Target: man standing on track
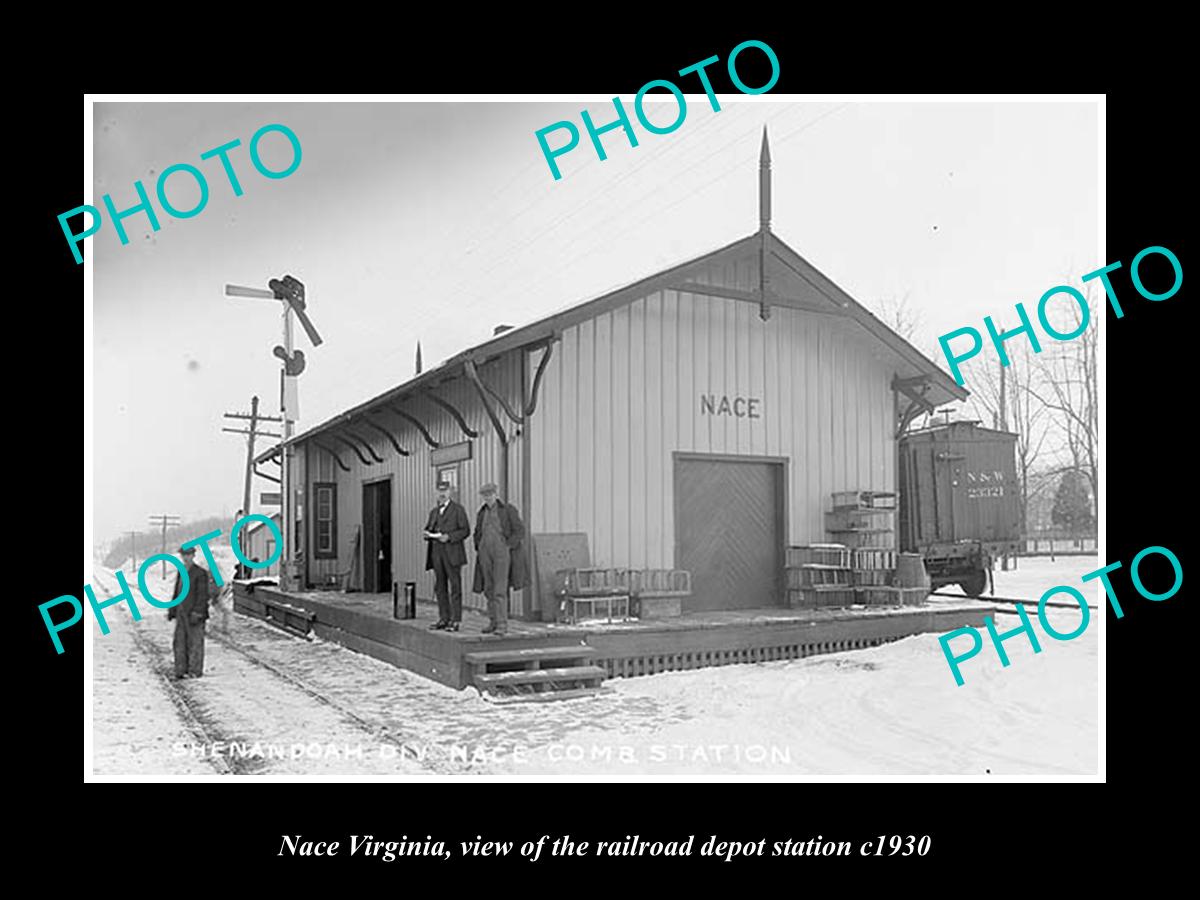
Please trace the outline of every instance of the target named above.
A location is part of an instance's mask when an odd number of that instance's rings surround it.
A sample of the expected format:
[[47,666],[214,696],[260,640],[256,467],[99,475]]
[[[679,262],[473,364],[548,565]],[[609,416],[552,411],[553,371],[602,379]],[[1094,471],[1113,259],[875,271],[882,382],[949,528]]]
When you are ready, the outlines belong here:
[[[173,645],[174,653],[174,674],[176,679],[187,677],[201,677],[203,673],[204,656],[205,627],[209,612],[210,581],[208,572],[195,563],[195,547],[181,548],[181,557],[187,569],[188,589],[184,599],[168,610],[168,619],[176,622]],[[178,572],[172,598],[178,598],[181,592],[182,578]]]

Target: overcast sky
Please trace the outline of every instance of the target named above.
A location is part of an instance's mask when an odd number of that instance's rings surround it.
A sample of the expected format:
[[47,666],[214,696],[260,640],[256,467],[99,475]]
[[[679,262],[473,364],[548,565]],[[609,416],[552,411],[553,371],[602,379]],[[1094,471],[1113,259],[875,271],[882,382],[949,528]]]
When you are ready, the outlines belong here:
[[[411,377],[418,338],[426,367],[490,336],[496,323],[522,324],[752,233],[757,229],[757,163],[761,128],[768,125],[773,161],[773,231],[869,308],[904,295],[923,317],[915,344],[932,357],[937,335],[993,315],[1002,326],[1016,325],[1013,306],[1107,263],[1098,255],[1098,119],[1094,103],[798,103],[722,96],[719,113],[702,96],[689,98],[688,115],[679,130],[659,137],[638,128],[639,147],[631,148],[618,131],[603,136],[609,159],[598,161],[584,133],[580,147],[559,159],[564,178],[553,180],[533,132],[587,108],[598,125],[612,119],[604,103],[96,103],[94,123],[94,206],[109,191],[118,210],[136,204],[133,181],[140,178],[153,198],[158,172],[177,162],[193,163],[208,175],[210,199],[198,216],[176,220],[159,210],[159,232],[140,214],[124,221],[131,243],[122,247],[110,222],[85,245],[94,258],[95,536],[101,542],[164,511],[188,518],[238,509],[246,450],[243,438],[221,432],[223,411],[246,408],[257,393],[266,412],[277,413],[280,325],[277,303],[223,298],[225,282],[265,287],[268,279],[290,272],[307,284],[309,312],[326,343],[314,350],[296,329],[309,366],[300,379],[300,431]],[[304,158],[291,177],[270,181],[253,170],[246,148],[253,132],[266,123],[284,123],[299,136]],[[230,154],[245,193],[235,198],[217,160],[200,161],[200,153],[237,138],[243,143]],[[291,159],[286,139],[273,133],[261,144],[265,164],[280,169]],[[186,210],[198,196],[185,175],[170,179],[169,199]],[[674,106],[649,112],[652,121],[670,122]]]

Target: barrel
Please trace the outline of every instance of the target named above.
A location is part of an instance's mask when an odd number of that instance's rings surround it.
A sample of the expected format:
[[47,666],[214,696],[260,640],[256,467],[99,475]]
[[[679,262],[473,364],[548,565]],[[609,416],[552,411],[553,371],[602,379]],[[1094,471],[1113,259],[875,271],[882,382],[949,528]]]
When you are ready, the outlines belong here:
[[900,553],[897,559],[896,581],[897,587],[906,588],[929,587],[929,581],[921,554],[910,553]]

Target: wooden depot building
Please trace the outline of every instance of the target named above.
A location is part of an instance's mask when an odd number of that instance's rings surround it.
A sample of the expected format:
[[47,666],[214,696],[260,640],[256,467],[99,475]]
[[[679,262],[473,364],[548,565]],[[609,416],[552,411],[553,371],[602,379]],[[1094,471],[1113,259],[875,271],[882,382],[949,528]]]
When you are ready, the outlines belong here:
[[[692,589],[682,603],[683,614],[786,607],[785,558],[787,547],[828,541],[824,518],[835,491],[896,491],[897,436],[915,412],[967,396],[946,373],[770,231],[770,156],[764,131],[760,163],[760,229],[724,247],[522,327],[509,329],[293,438],[288,446],[299,553],[292,591],[341,589],[390,594],[394,583],[415,582],[420,599],[432,599],[432,573],[425,573],[422,531],[439,479],[453,482],[473,524],[481,484],[497,482],[502,498],[516,504],[534,540],[525,542],[537,586],[535,542],[559,535],[584,535],[593,567],[688,570]],[[533,586],[510,601],[514,620],[539,620],[544,600]],[[469,540],[463,605],[480,608],[484,601],[468,593],[474,553]],[[258,458],[259,466],[281,451],[277,446]]]

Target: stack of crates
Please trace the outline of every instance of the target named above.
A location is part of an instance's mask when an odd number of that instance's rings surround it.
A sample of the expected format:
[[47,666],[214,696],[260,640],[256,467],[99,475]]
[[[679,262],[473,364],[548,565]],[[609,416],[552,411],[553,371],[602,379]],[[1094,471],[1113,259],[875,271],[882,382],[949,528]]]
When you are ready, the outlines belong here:
[[788,548],[786,564],[789,607],[796,609],[806,609],[848,607],[855,603],[851,553],[850,549],[840,544],[817,544]]
[[852,551],[853,581],[857,601],[860,605],[873,606],[899,605],[899,597],[894,586],[896,565],[896,551],[888,549],[858,548]]
[[844,491],[833,493],[833,510],[826,514],[826,529],[833,540],[852,549],[874,549],[895,551],[894,515],[896,507],[896,494],[888,492],[862,491]]

